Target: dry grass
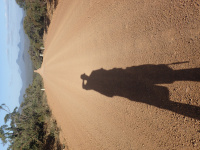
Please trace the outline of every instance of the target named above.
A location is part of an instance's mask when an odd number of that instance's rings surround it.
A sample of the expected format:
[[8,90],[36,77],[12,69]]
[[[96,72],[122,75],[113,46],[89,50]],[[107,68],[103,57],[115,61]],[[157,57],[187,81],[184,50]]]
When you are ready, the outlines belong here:
[[48,33],[48,29],[52,19],[53,14],[58,4],[59,0],[47,0],[47,12],[45,22],[46,27],[45,28],[44,36],[43,37],[44,41],[45,41],[47,33]]

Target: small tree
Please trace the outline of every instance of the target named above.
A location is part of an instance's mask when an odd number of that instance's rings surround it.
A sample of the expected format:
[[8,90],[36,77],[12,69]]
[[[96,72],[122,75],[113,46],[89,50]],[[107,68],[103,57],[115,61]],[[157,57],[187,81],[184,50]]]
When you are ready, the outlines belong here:
[[[22,130],[16,126],[16,122],[17,118],[19,115],[18,111],[17,113],[18,108],[16,107],[13,111],[12,113],[9,108],[9,107],[6,106],[8,105],[2,104],[0,106],[0,109],[6,111],[4,112],[8,112],[7,113],[4,118],[4,123],[1,127],[0,125],[0,138],[2,142],[3,146],[4,145],[8,142],[9,139],[10,143],[15,137],[19,135],[19,132]],[[10,123],[8,126],[8,121],[10,121]]]

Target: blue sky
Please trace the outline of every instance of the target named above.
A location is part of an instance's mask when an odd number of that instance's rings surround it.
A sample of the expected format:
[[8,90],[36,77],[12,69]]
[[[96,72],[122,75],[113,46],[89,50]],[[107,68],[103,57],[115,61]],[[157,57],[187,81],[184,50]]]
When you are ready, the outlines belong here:
[[[0,104],[5,103],[12,110],[17,106],[19,106],[19,99],[20,91],[22,87],[22,83],[19,72],[19,67],[16,62],[16,60],[18,57],[19,48],[17,46],[20,41],[19,31],[20,29],[20,23],[22,19],[22,9],[18,7],[18,6],[15,2],[15,0],[0,0],[0,53],[0,85]],[[3,123],[4,113],[3,111],[0,111],[0,125]],[[2,150],[6,149],[6,145],[4,148],[1,143],[0,146],[0,150]]]

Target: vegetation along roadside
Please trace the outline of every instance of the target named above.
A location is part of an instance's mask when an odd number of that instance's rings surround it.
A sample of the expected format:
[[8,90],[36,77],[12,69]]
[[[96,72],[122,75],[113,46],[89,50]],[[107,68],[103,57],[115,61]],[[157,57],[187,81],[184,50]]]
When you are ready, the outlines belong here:
[[[32,83],[26,90],[24,97],[24,101],[21,103],[20,108],[16,108],[11,112],[5,104],[1,104],[0,107],[1,111],[6,111],[7,114],[5,115],[4,120],[5,124],[0,127],[0,138],[3,144],[9,143],[8,150],[56,150],[60,150],[64,148],[64,145],[60,144],[59,135],[60,130],[57,126],[56,120],[53,119],[51,111],[48,105],[45,93],[40,89],[44,88],[42,79],[39,74],[34,74]],[[31,59],[33,63],[33,69],[39,69],[42,63],[42,57],[40,57],[40,53],[42,53],[41,47],[43,47],[43,35],[47,30],[49,24],[46,23],[48,19],[47,16],[47,0],[16,0],[17,4],[22,8],[23,8],[26,13],[24,20],[24,29],[30,40],[30,45],[29,52]]]

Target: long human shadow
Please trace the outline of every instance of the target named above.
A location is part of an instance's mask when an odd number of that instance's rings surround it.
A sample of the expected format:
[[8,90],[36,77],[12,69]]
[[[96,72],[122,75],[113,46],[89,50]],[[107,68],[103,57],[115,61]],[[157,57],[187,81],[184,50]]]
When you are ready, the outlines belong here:
[[110,70],[101,69],[92,71],[89,77],[85,74],[80,75],[82,80],[83,80],[82,84],[82,88],[86,90],[94,90],[104,95],[109,97],[118,96],[124,97],[130,100],[144,103],[155,106],[159,108],[166,109],[182,115],[186,116],[200,120],[200,107],[176,102],[170,101],[169,96],[169,91],[167,87],[156,85],[157,84],[170,84],[176,81],[193,81],[200,82],[200,68],[176,70],[171,69],[168,65],[162,64],[156,65],[152,64],[143,65],[128,67],[126,69],[118,68],[114,68]]

